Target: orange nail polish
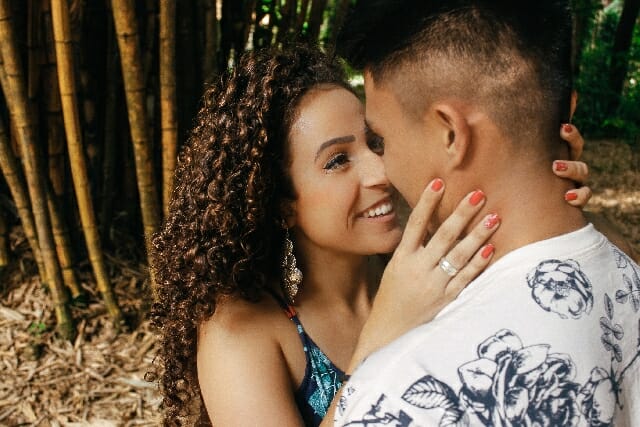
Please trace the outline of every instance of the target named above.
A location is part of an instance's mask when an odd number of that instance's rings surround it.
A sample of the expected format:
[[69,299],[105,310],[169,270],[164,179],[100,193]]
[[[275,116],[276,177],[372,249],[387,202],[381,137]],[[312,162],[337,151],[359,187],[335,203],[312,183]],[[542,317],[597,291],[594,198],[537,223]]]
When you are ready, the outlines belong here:
[[433,181],[432,182],[431,187],[430,187],[432,191],[437,192],[441,190],[443,186],[443,181],[439,178],[437,178]]
[[489,258],[493,253],[495,249],[495,248],[493,244],[487,244],[483,249],[481,253],[481,256],[485,259]]
[[568,169],[568,165],[566,162],[560,161],[556,161],[555,164],[555,170],[558,171],[567,171]]
[[569,124],[563,124],[563,130],[567,133],[571,133],[573,129],[571,125]]
[[476,190],[471,196],[469,200],[470,204],[474,206],[478,205],[485,197],[484,193],[480,190]]
[[491,229],[497,225],[500,221],[500,217],[496,214],[492,214],[487,217],[486,218],[484,224],[482,224],[486,227],[484,228]]
[[578,197],[577,193],[573,192],[569,192],[565,193],[565,197],[564,195],[566,201],[573,201],[577,199]]

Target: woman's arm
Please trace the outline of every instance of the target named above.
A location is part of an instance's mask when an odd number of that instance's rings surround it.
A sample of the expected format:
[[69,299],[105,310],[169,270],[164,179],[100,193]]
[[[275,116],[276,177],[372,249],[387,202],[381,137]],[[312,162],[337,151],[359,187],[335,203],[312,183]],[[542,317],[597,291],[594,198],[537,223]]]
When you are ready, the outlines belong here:
[[271,328],[272,319],[243,302],[232,301],[219,307],[213,317],[202,325],[199,332],[197,357],[198,377],[203,398],[206,408],[213,425],[218,427],[255,426],[304,426],[295,403],[292,382],[287,362]]

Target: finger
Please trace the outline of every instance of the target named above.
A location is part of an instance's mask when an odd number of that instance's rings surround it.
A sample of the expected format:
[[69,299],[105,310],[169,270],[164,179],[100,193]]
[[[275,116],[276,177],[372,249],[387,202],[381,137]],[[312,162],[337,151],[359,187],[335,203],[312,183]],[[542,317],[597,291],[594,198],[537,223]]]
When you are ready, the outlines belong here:
[[592,196],[592,192],[590,188],[585,186],[579,188],[568,191],[565,195],[565,199],[570,205],[581,208],[585,207],[591,198]]
[[445,296],[447,299],[452,300],[472,281],[486,268],[494,254],[495,249],[492,244],[487,244],[475,253],[472,259],[458,273],[447,285],[445,291]]
[[560,136],[569,143],[570,151],[570,158],[573,160],[577,160],[581,157],[584,145],[584,140],[582,136],[576,127],[571,124],[562,124],[561,129]]
[[484,217],[482,221],[475,226],[473,230],[460,241],[445,257],[453,266],[461,270],[469,261],[479,249],[497,229],[500,224],[500,217],[496,214],[489,214]]
[[[441,257],[448,253],[450,248],[454,245],[458,238],[481,207],[485,201],[485,195],[480,189],[470,193],[461,201],[453,212],[440,226],[429,241],[425,249],[426,262],[435,265]],[[461,267],[458,265],[453,265],[457,268]]]
[[560,177],[569,179],[579,184],[584,184],[588,181],[589,175],[589,169],[586,163],[579,161],[558,160],[553,162],[553,172]]
[[426,189],[425,189],[409,217],[400,243],[398,249],[406,249],[415,250],[415,248],[422,246],[428,230],[428,225],[435,210],[442,196],[444,188],[444,183],[441,179],[437,178],[430,182]]

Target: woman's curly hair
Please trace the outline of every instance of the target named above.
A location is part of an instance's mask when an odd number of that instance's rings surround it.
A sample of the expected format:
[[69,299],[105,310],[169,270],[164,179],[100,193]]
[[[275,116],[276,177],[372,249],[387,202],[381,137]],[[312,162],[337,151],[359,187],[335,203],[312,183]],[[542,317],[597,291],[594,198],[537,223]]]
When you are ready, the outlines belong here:
[[246,53],[237,66],[205,91],[195,125],[179,156],[168,216],[153,242],[153,266],[157,287],[156,298],[151,311],[152,324],[160,330],[158,373],[165,412],[163,425],[210,425],[201,397],[197,376],[196,358],[198,326],[213,315],[220,295],[231,295],[251,301],[258,301],[266,288],[281,280],[281,258],[284,242],[282,203],[296,198],[288,174],[287,140],[300,98],[317,85],[330,84],[348,88],[342,66],[338,61],[312,46],[296,45],[284,49],[270,49]]

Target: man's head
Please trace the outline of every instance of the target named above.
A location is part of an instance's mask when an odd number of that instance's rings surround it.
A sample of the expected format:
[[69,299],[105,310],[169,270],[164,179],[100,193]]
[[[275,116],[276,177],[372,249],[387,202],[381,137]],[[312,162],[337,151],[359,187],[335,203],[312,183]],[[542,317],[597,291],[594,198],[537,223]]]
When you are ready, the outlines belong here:
[[354,66],[364,69],[367,100],[367,119],[372,131],[384,138],[385,162],[389,179],[413,205],[427,182],[437,176],[467,192],[474,185],[481,185],[483,179],[500,160],[528,157],[548,161],[557,153],[559,124],[569,120],[571,85],[570,49],[571,45],[571,16],[567,1],[457,0],[438,1],[418,0],[371,0],[360,2],[345,26],[340,41],[341,52]]

